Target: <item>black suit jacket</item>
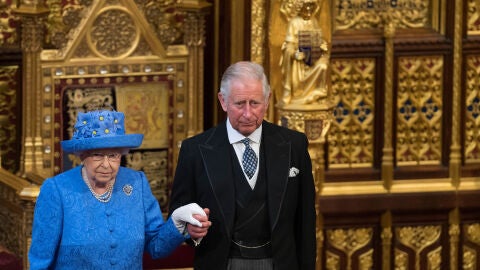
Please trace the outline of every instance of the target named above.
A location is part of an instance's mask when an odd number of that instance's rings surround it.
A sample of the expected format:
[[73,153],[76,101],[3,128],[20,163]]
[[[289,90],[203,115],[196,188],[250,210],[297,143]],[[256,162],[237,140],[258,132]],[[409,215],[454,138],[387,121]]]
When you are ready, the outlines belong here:
[[[275,269],[296,270],[294,269],[311,270],[315,269],[316,249],[315,226],[316,220],[314,200],[315,192],[312,171],[311,161],[308,151],[308,140],[304,134],[263,121],[262,144],[265,155],[268,209],[271,228],[273,258]],[[207,235],[195,250],[195,269],[216,270],[226,269],[234,224],[236,202],[233,178],[234,171],[231,156],[232,150],[228,138],[225,121],[216,127],[183,141],[180,152],[173,185],[170,203],[170,212],[183,205],[193,202],[198,203],[201,207],[210,209],[210,219],[212,223]],[[294,176],[290,175],[291,168],[297,168],[299,172]]]

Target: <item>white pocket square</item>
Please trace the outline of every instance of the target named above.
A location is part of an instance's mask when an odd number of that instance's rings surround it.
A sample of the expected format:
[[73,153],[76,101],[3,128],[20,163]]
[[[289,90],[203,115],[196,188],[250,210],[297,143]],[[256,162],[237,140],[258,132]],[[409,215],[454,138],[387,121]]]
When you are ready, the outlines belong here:
[[289,171],[289,177],[294,177],[299,174],[299,169],[294,167],[291,167]]

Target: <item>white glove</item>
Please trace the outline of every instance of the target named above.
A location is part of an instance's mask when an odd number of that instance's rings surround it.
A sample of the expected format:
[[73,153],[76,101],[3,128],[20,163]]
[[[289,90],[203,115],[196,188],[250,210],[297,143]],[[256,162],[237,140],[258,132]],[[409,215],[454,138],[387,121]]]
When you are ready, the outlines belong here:
[[190,203],[190,204],[182,206],[173,211],[173,212],[171,216],[172,220],[179,231],[182,235],[185,231],[186,225],[186,223],[190,223],[197,226],[202,227],[202,224],[198,220],[193,217],[194,214],[198,214],[206,217],[206,213],[204,211],[198,204],[194,203]]

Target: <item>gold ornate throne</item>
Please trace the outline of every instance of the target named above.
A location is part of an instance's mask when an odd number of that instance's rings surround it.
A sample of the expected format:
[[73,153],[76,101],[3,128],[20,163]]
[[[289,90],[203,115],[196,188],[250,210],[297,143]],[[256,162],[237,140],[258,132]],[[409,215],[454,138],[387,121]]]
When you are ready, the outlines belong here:
[[[73,156],[63,155],[59,141],[70,138],[77,112],[106,107],[125,112],[127,120],[126,133],[145,133],[144,142],[140,148],[130,152],[122,162],[126,166],[145,171],[162,209],[166,210],[169,189],[181,140],[203,130],[203,56],[205,15],[210,5],[204,0],[176,1],[144,1],[110,0],[102,1],[21,1],[15,5],[2,7],[22,26],[20,35],[11,37],[21,45],[22,66],[13,72],[21,77],[22,87],[17,87],[21,92],[11,93],[8,97],[22,104],[21,110],[16,111],[17,106],[8,106],[9,111],[1,113],[19,120],[15,122],[2,118],[2,130],[10,127],[22,134],[20,142],[1,140],[11,145],[20,143],[19,153],[9,152],[18,162],[8,169],[0,168],[0,216],[13,221],[0,224],[0,245],[4,245],[22,258],[24,266],[28,267],[27,253],[29,245],[35,198],[44,179],[77,165],[78,161]],[[7,91],[1,91],[0,96],[7,96]]]

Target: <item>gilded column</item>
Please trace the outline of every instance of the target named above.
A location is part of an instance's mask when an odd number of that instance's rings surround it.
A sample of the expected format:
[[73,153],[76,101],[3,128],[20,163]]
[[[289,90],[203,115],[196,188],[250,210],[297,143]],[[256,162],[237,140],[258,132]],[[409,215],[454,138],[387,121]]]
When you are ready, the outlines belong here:
[[42,104],[40,54],[43,48],[44,32],[44,24],[49,11],[43,1],[29,1],[23,0],[14,11],[21,19],[22,26],[21,41],[21,45],[23,56],[23,63],[22,86],[23,90],[22,109],[22,127],[23,131],[22,138],[22,146],[20,168],[20,172],[39,172],[43,169],[42,150],[43,152],[42,131],[42,123],[41,114]]
[[[260,64],[265,64],[266,26],[265,28],[267,15],[266,14],[266,4],[265,0],[253,0],[251,10],[251,37],[250,60]],[[274,122],[274,106],[269,106],[266,117],[270,121]]]
[[392,232],[392,215],[390,211],[387,211],[387,212],[383,214],[381,219],[382,231],[381,235],[382,243],[382,270],[390,270],[391,268],[391,253],[393,233]]
[[252,0],[251,17],[251,25],[252,23],[251,32],[251,61],[259,63],[264,63],[265,60],[264,41],[266,37],[265,32],[266,15],[265,4],[264,0]]
[[459,256],[457,255],[461,253],[459,252],[460,246],[460,215],[459,210],[460,209],[456,208],[449,213],[449,219],[450,227],[449,225],[450,257],[450,270],[457,270],[458,268]]
[[463,0],[455,0],[455,14],[453,50],[454,63],[453,66],[453,89],[452,112],[452,144],[450,148],[450,157],[449,172],[453,187],[459,187],[460,183],[461,155],[460,137],[461,129],[460,131],[461,115],[461,97],[462,63],[462,58],[463,20]]
[[[324,235],[323,230],[323,221],[320,212],[319,198],[325,178],[325,168],[324,147],[326,136],[333,119],[333,103],[331,94],[330,75],[331,29],[331,12],[328,0],[301,0],[297,1],[283,0],[272,3],[269,35],[270,41],[270,83],[274,97],[277,121],[281,125],[305,133],[309,141],[309,152],[312,163],[312,170],[315,182],[317,222],[316,226],[317,256],[316,268],[320,269],[322,260]],[[259,50],[260,46],[253,46],[254,50]],[[251,54],[258,58],[258,54]],[[258,33],[252,37],[257,37]]]
[[186,12],[185,29],[185,43],[188,47],[189,54],[188,59],[188,81],[190,82],[188,86],[188,100],[192,102],[188,105],[188,123],[187,136],[190,137],[203,131],[203,102],[204,90],[203,86],[204,65],[205,27],[205,16],[210,6],[210,4],[203,0],[185,0],[180,2],[179,6],[179,10]]
[[382,179],[384,182],[384,187],[388,190],[390,190],[393,179],[393,155],[392,136],[393,104],[393,70],[394,48],[393,39],[395,35],[395,25],[390,15],[389,10],[383,13],[385,22],[384,26],[385,48],[385,90],[384,123],[384,142],[382,160]]

